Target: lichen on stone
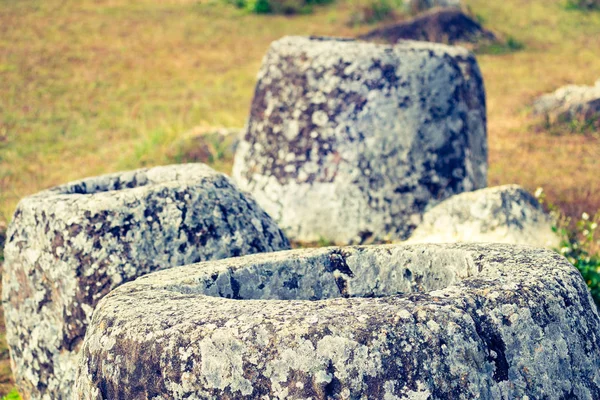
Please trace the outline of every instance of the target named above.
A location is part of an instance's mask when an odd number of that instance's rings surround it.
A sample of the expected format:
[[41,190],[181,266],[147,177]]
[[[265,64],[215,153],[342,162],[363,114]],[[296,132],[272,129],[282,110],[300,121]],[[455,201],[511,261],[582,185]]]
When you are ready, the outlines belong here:
[[199,399],[443,399],[567,398],[594,399],[600,397],[600,319],[582,277],[570,263],[554,252],[527,247],[502,245],[457,244],[453,245],[397,245],[297,250],[200,263],[150,274],[119,287],[99,302],[85,339],[80,360],[76,392],[79,399],[144,398]]
[[524,244],[553,249],[559,248],[560,238],[553,230],[554,222],[535,198],[523,188],[517,185],[503,185],[460,194],[447,199],[426,212],[423,217],[423,221],[414,231],[407,243],[443,243],[466,242],[486,242]]
[[50,399],[70,399],[74,381],[76,358],[94,308],[100,299],[117,286],[152,271],[201,261],[290,248],[289,242],[272,220],[251,198],[241,193],[227,177],[200,163],[158,167],[90,178],[56,187],[22,199],[18,206],[8,232],[3,273],[3,305],[13,370],[20,393],[27,398]]
[[324,238],[339,243],[361,242],[367,239],[405,239],[418,223],[426,207],[454,194],[486,187],[487,151],[485,94],[481,74],[474,56],[465,49],[430,43],[405,41],[395,46],[379,45],[360,41],[295,37],[286,37],[271,44],[260,71],[249,118],[243,139],[237,149],[232,176],[242,188],[253,193],[257,200],[292,238],[308,241]]

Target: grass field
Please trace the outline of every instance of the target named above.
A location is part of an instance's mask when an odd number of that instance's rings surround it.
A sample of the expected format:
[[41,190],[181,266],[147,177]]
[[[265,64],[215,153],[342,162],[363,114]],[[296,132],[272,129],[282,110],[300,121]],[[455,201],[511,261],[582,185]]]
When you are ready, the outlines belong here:
[[[372,27],[346,25],[355,6],[348,0],[317,9],[314,14],[291,17],[250,15],[218,2],[178,0],[80,0],[66,1],[0,0],[0,222],[9,220],[19,198],[44,188],[81,177],[136,167],[167,163],[166,149],[189,129],[198,126],[241,126],[245,123],[261,58],[272,41],[287,34],[353,36]],[[521,51],[499,55],[483,54],[478,56],[487,87],[490,159],[489,185],[518,183],[533,191],[538,186],[544,187],[549,200],[574,217],[585,211],[593,215],[600,207],[600,136],[550,132],[527,113],[534,97],[569,83],[591,84],[600,77],[600,14],[566,9],[564,0],[468,0],[464,1],[485,23],[485,27],[525,45]],[[7,392],[7,363],[0,364],[0,393]],[[5,346],[0,346],[0,357],[6,358]]]
[[[291,17],[250,15],[225,5],[184,0],[155,2],[118,0],[40,1],[0,1],[0,217],[8,221],[19,198],[49,186],[84,176],[166,162],[164,148],[193,126],[241,126],[245,122],[259,65],[270,42],[286,34],[313,34],[351,36],[370,27],[347,27],[353,3],[344,2],[317,9],[316,14]],[[551,200],[575,216],[584,210],[593,212],[600,207],[600,183],[594,174],[600,164],[598,136],[556,135],[536,128],[526,112],[533,97],[568,83],[590,84],[599,78],[600,14],[567,10],[561,0],[508,0],[501,2],[468,0],[467,5],[485,21],[486,27],[524,43],[525,49],[511,54],[479,56],[488,92],[490,162],[490,184],[519,183],[532,190],[543,185]]]

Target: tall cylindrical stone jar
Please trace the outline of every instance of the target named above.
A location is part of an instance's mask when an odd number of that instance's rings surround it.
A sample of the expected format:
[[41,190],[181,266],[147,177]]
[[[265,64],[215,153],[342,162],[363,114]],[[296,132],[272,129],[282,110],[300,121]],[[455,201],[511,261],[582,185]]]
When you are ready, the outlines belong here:
[[330,38],[286,37],[271,44],[259,74],[249,120],[235,156],[233,176],[242,189],[250,191],[264,208],[292,238],[308,241],[323,238],[341,243],[364,241],[368,239],[405,239],[420,221],[424,209],[452,195],[486,187],[487,159],[486,112],[483,81],[475,57],[465,49],[430,43],[406,41],[393,46]]

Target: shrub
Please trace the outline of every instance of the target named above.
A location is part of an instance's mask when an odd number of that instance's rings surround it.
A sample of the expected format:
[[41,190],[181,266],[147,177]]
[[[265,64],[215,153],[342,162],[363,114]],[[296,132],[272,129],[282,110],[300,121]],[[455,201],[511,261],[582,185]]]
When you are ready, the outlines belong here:
[[239,8],[242,8],[254,13],[261,14],[304,14],[312,12],[313,6],[331,3],[334,0],[229,0],[229,2]]
[[521,50],[524,48],[524,44],[513,37],[509,36],[506,42],[506,44],[507,48],[511,51],[516,51]]
[[600,0],[568,0],[566,5],[567,9],[576,9],[587,10],[600,9]]
[[573,221],[562,213],[557,207],[546,201],[544,191],[539,187],[535,194],[541,204],[542,202],[550,212],[555,221],[555,225],[553,229],[561,238],[560,248],[556,250],[568,259],[580,272],[591,292],[593,298],[597,305],[600,306],[600,254],[597,253],[600,248],[600,232],[597,227],[600,222],[600,211],[592,217],[584,212],[579,220]]
[[21,398],[19,394],[16,389],[14,389],[10,392],[5,396],[1,398],[3,399],[1,400],[21,400]]
[[353,11],[350,18],[350,25],[367,24],[372,24],[382,21],[395,19],[402,9],[402,0],[360,0],[353,3]]

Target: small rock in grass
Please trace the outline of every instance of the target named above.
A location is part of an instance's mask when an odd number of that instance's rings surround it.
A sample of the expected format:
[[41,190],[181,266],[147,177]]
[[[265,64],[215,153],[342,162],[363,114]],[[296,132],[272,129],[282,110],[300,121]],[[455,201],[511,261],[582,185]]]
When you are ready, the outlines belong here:
[[569,85],[561,88],[552,93],[541,96],[534,102],[533,109],[535,115],[541,115],[545,116],[550,124],[559,123],[575,123],[589,126],[596,129],[600,129],[600,80],[598,80],[594,86],[587,86]]
[[217,128],[197,127],[183,134],[181,138],[172,144],[167,150],[167,156],[169,160],[178,163],[205,163],[213,165],[220,162],[226,162],[231,163],[237,146],[242,129],[228,128]]
[[523,244],[549,248],[558,248],[560,243],[560,237],[552,230],[553,222],[535,198],[523,188],[517,185],[507,185],[483,189],[454,196],[442,202],[425,213],[422,222],[414,232],[408,242],[415,243],[489,242]]

